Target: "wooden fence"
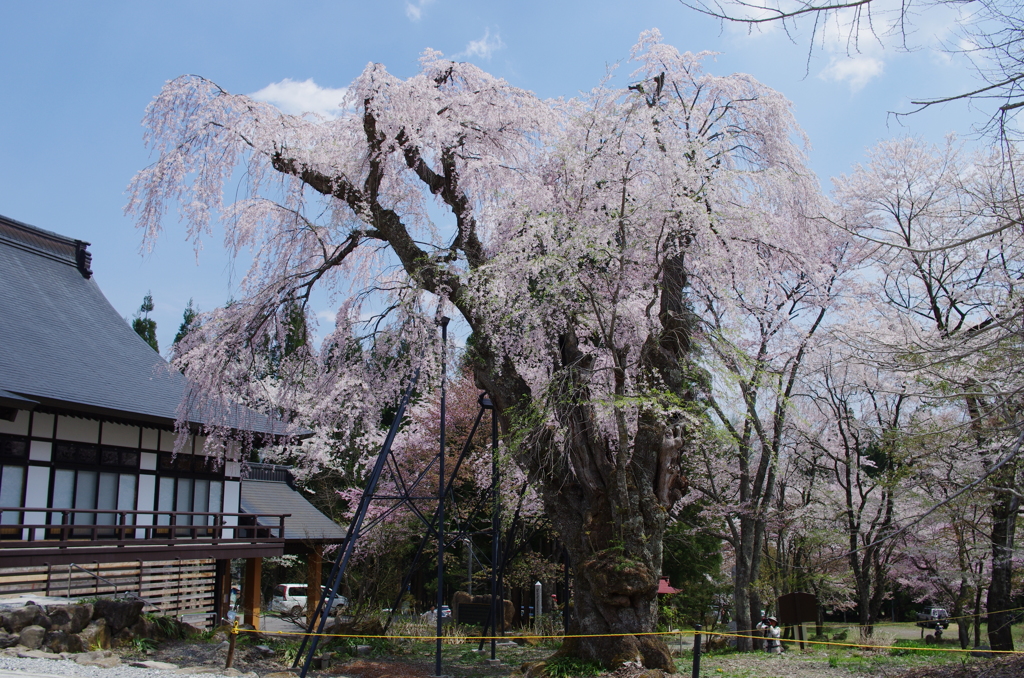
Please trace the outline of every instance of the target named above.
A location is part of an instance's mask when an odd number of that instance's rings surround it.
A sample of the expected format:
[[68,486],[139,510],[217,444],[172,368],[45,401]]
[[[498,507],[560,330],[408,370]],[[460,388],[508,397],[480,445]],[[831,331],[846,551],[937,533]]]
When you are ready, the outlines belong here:
[[34,595],[78,598],[132,594],[147,602],[146,611],[177,617],[197,627],[206,628],[210,625],[214,611],[215,560],[175,560],[123,563],[113,563],[6,568],[0,572],[0,598],[19,595]]

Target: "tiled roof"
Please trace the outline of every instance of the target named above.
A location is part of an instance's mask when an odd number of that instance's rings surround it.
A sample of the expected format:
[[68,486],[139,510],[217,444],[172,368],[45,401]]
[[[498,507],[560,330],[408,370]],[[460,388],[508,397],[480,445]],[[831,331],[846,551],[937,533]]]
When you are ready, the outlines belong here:
[[[320,542],[337,543],[344,540],[347,531],[318,510],[297,491],[286,482],[276,481],[243,479],[241,483],[240,506],[242,512],[252,514],[292,514],[285,521],[285,540],[293,542]],[[276,520],[268,520],[259,524],[276,525]]]
[[[136,334],[106,299],[90,272],[91,257],[85,242],[61,236],[0,216],[0,390],[46,405],[167,425],[175,421],[187,387],[186,379]],[[239,406],[231,415],[217,421],[241,429],[270,433],[274,424],[265,416]],[[202,413],[189,413],[187,420],[196,423],[208,423]]]

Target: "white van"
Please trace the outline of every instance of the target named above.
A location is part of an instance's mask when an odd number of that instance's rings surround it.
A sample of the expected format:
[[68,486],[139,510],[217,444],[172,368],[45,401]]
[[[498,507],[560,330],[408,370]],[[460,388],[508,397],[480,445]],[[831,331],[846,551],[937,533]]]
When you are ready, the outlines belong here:
[[[275,587],[270,610],[295,617],[305,614],[307,601],[307,584],[292,583],[290,584],[281,584]],[[345,607],[348,603],[347,597],[340,595],[336,595],[333,608]],[[325,587],[322,587],[321,597],[326,597],[328,593]]]

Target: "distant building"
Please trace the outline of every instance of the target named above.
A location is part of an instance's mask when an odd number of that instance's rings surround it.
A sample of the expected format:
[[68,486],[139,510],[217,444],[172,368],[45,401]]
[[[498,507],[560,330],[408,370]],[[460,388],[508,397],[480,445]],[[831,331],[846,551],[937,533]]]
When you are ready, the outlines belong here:
[[[259,607],[259,560],[289,552],[319,553],[323,543],[341,541],[343,532],[292,489],[284,469],[260,466],[252,471],[277,494],[277,503],[251,501],[259,510],[244,507],[249,472],[235,443],[222,459],[205,455],[202,413],[188,413],[191,434],[179,445],[174,426],[187,389],[186,380],[142,340],[108,302],[93,279],[88,244],[0,216],[0,596],[24,593],[55,596],[129,592],[168,614],[183,616],[189,622],[207,623],[226,613],[230,588],[230,559],[247,558],[250,575],[243,598]],[[227,418],[236,431],[272,437],[279,432],[267,417],[239,406]]]

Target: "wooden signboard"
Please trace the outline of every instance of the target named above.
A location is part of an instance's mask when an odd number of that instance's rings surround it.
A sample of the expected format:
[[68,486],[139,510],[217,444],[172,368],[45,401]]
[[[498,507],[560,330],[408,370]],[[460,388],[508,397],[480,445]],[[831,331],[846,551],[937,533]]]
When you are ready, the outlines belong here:
[[478,625],[482,626],[487,623],[490,613],[490,604],[459,603],[457,605],[456,618],[458,623],[466,625]]
[[800,592],[793,592],[779,597],[777,603],[778,615],[780,626],[794,626],[797,632],[800,648],[803,649],[804,634],[802,623],[807,622],[816,622],[818,617],[818,606],[816,597],[812,594]]

